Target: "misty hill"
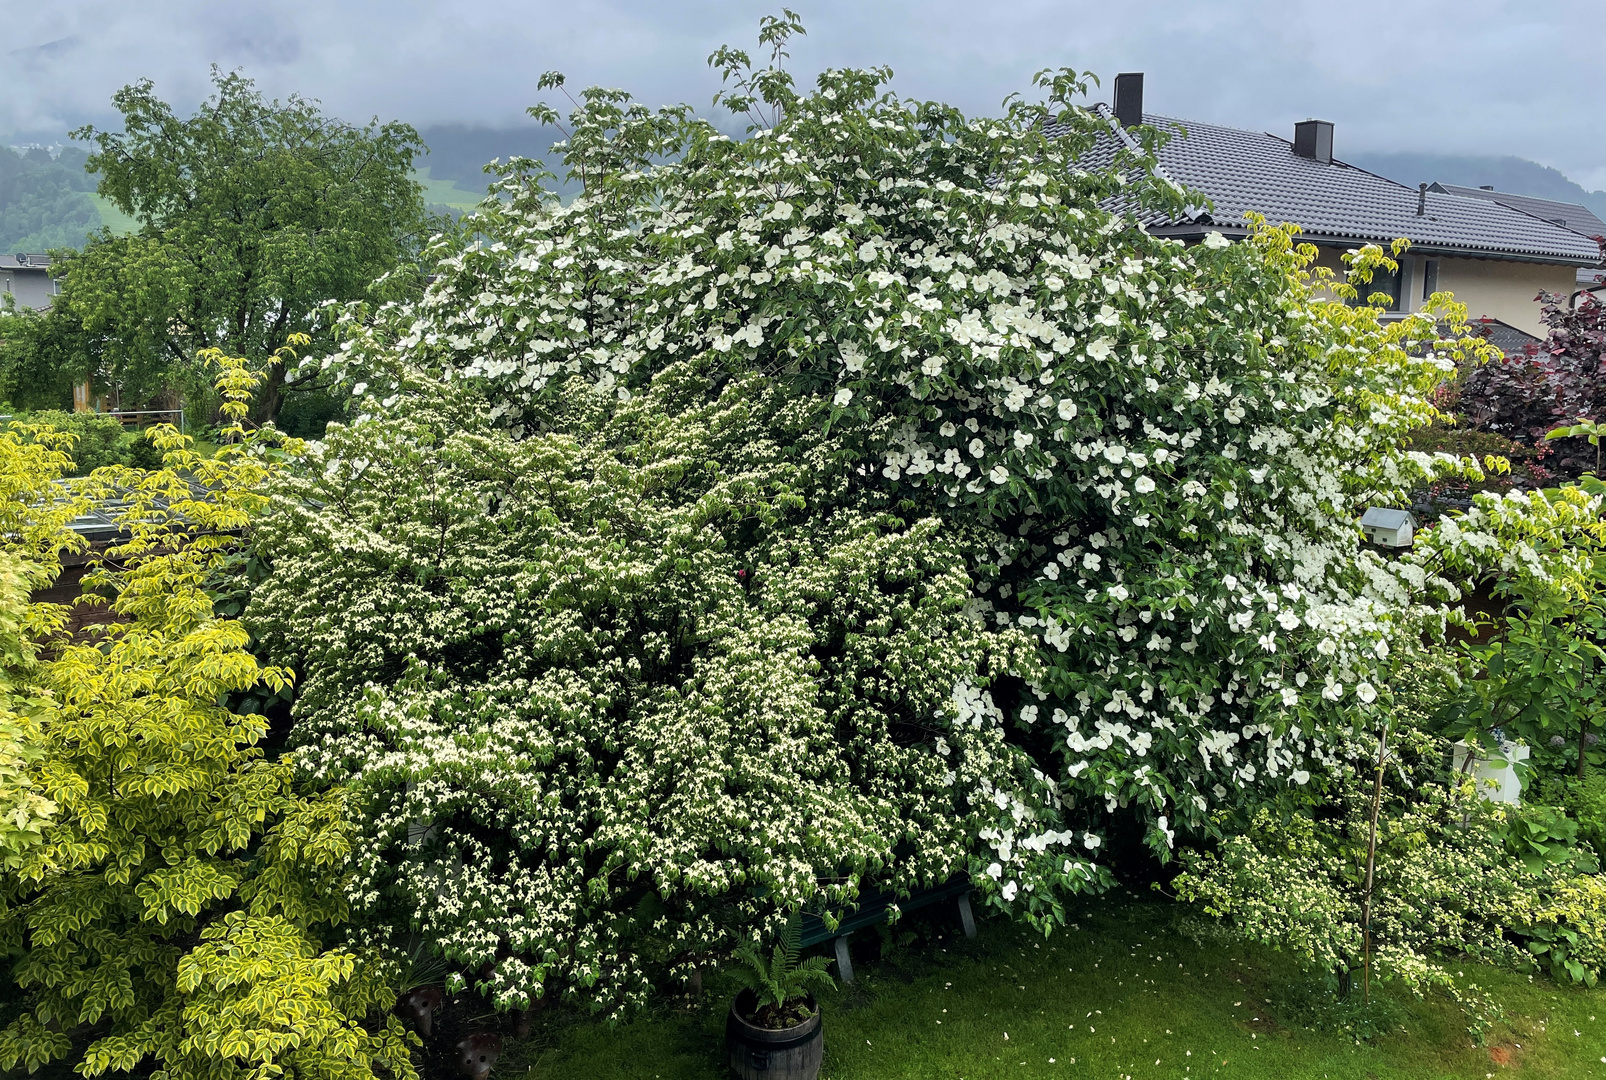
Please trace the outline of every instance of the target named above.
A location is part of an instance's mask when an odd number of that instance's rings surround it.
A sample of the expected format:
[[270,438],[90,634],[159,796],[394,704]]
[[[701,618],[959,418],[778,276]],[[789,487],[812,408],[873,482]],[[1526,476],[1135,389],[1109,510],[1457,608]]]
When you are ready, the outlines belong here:
[[564,136],[556,129],[533,124],[499,127],[458,124],[439,124],[420,129],[420,135],[430,152],[418,160],[417,167],[428,170],[431,179],[454,181],[458,187],[483,193],[491,178],[482,170],[490,160],[521,156],[542,160],[556,172],[562,164],[550,151],[552,144]]
[[[106,225],[123,232],[133,224],[94,194],[95,178],[82,171],[86,153],[78,147],[63,147],[55,157],[45,150],[0,147],[0,252],[37,251],[82,244],[87,233]],[[562,164],[549,149],[563,134],[556,129],[530,123],[504,126],[437,124],[419,131],[430,152],[415,163],[431,210],[456,214],[473,207],[483,198],[491,178],[482,170],[490,160],[522,155],[542,160],[556,172]],[[1588,191],[1556,169],[1514,156],[1362,151],[1347,155],[1348,162],[1413,187],[1425,180],[1472,186],[1492,185],[1499,191],[1582,204],[1606,219],[1606,192]]]
[[95,179],[83,171],[87,153],[77,147],[65,147],[55,156],[42,147],[17,149],[0,146],[0,252],[43,252],[56,247],[79,247],[89,233],[102,225],[101,214],[91,194],[95,188]]
[[1415,152],[1359,153],[1344,155],[1349,163],[1412,187],[1422,182],[1438,182],[1475,187],[1490,185],[1499,191],[1584,205],[1599,217],[1606,219],[1606,191],[1588,191],[1556,169],[1513,156],[1436,154]]

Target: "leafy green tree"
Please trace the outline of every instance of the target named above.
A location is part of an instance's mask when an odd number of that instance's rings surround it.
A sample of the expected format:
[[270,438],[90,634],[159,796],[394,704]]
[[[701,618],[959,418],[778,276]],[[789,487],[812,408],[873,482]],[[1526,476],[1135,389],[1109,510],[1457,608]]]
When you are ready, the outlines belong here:
[[61,409],[71,403],[75,374],[83,368],[82,349],[75,320],[62,316],[48,317],[30,309],[0,306],[0,399],[15,409]]
[[[353,839],[339,790],[304,798],[295,787],[293,763],[263,757],[264,718],[232,712],[225,701],[260,684],[283,686],[290,673],[257,664],[239,622],[215,617],[209,587],[265,500],[259,489],[274,466],[272,449],[239,428],[255,377],[216,353],[225,370],[218,386],[231,420],[230,443],[206,459],[170,426],[155,433],[166,454],[164,469],[147,472],[117,466],[100,471],[83,489],[86,497],[116,495],[126,500],[125,537],[85,580],[90,588],[108,591],[116,620],[88,638],[50,637],[51,652],[21,683],[33,746],[24,767],[29,789],[52,805],[36,841],[13,849],[0,880],[0,940],[14,961],[10,976],[22,996],[22,1011],[0,1033],[0,1068],[30,1068],[71,1056],[82,1075],[155,1072],[175,1080],[282,1075],[329,1080],[412,1075],[406,1035],[386,1010],[395,1000],[388,969],[376,956],[324,940],[347,915],[341,886]],[[69,544],[55,499],[12,506],[25,528],[5,534],[16,558]],[[6,486],[39,488],[40,471],[4,476]],[[60,628],[62,611],[46,609],[28,616],[45,629]]]
[[355,126],[324,116],[315,103],[294,95],[285,102],[264,100],[248,78],[214,71],[215,92],[191,118],[178,117],[147,80],[125,87],[112,99],[124,121],[120,133],[85,127],[72,134],[95,145],[86,167],[99,176],[99,192],[140,223],[129,236],[101,235],[65,263],[62,290],[48,318],[59,322],[73,345],[63,360],[136,400],[170,388],[203,390],[206,379],[193,360],[202,349],[220,348],[234,355],[266,357],[254,410],[261,421],[276,418],[287,394],[326,387],[318,367],[292,368],[274,352],[292,334],[321,335],[319,307],[327,301],[376,301],[414,294],[420,282],[413,257],[428,225],[420,188],[409,172],[421,145],[413,128],[397,123]]

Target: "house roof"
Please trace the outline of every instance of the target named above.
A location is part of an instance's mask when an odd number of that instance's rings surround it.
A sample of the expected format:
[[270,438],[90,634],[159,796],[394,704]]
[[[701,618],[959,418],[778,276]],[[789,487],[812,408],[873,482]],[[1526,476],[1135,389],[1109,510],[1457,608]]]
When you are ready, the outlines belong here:
[[[1298,223],[1306,241],[1347,245],[1410,238],[1414,250],[1427,254],[1454,254],[1591,266],[1602,261],[1598,244],[1581,234],[1497,202],[1437,192],[1427,194],[1425,215],[1417,216],[1419,191],[1335,159],[1328,164],[1294,154],[1291,141],[1268,134],[1144,113],[1144,123],[1173,135],[1158,154],[1159,171],[1172,181],[1210,197],[1212,208],[1191,208],[1180,220],[1154,211],[1138,215],[1153,232],[1188,238],[1212,229],[1236,235],[1248,230],[1246,214],[1257,211],[1273,223]],[[1117,139],[1136,145],[1101,103],[1093,108],[1110,123],[1112,136],[1103,140],[1084,158],[1091,167],[1113,161]]]
[[1582,267],[1577,270],[1576,279],[1579,288],[1593,288],[1606,283],[1606,268],[1599,267],[1587,268]]
[[1471,319],[1469,325],[1475,333],[1487,340],[1508,356],[1523,355],[1530,345],[1536,347],[1543,343],[1542,339],[1500,320],[1488,317]]
[[0,269],[11,270],[36,270],[42,272],[47,271],[52,262],[49,255],[39,254],[17,253],[19,254],[0,254]]
[[1606,235],[1606,223],[1583,205],[1495,191],[1490,189],[1435,183],[1430,185],[1429,190],[1498,203],[1560,225],[1590,237]]

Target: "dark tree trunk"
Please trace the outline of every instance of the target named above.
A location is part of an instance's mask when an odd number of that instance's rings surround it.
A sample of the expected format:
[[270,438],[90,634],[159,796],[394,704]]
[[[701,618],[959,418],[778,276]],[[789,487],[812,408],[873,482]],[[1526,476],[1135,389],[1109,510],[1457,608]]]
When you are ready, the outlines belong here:
[[286,372],[283,364],[276,361],[268,365],[262,383],[258,389],[254,404],[254,419],[260,426],[275,422],[283,403],[285,378]]

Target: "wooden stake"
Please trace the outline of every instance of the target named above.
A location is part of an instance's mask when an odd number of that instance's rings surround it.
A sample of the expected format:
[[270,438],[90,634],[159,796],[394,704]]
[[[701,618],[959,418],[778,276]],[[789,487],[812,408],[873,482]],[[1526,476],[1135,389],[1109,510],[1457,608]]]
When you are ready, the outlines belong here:
[[1369,1004],[1371,942],[1370,927],[1371,905],[1374,880],[1375,858],[1388,730],[1388,725],[1386,720],[1379,735],[1379,746],[1370,821],[1370,832],[1367,852],[1365,882],[1363,897],[1363,1004]]

